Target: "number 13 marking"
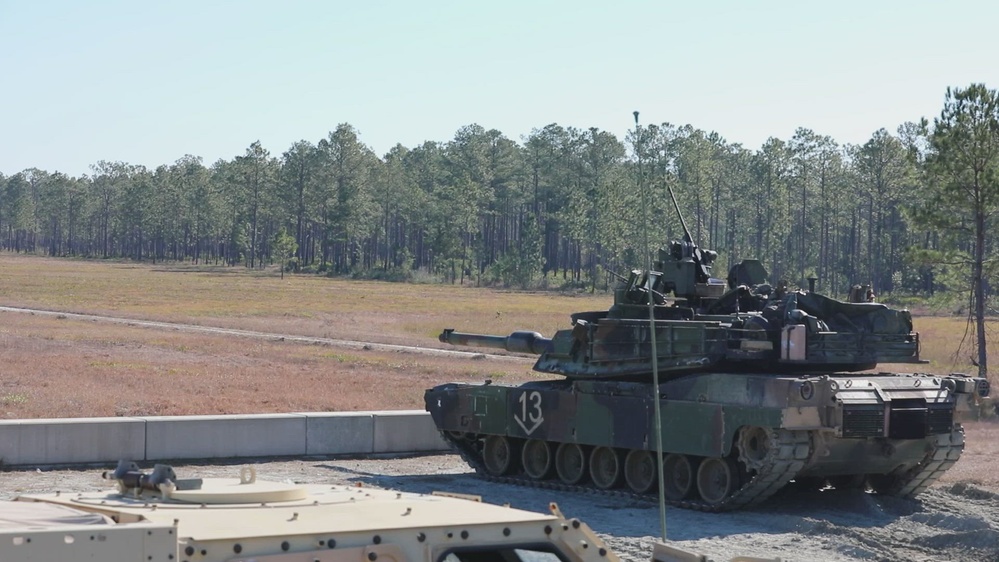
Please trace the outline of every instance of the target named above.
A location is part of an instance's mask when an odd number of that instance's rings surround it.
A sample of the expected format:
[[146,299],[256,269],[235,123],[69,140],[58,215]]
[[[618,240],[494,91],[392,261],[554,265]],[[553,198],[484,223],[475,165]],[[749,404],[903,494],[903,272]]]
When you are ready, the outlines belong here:
[[519,416],[515,415],[514,418],[527,435],[529,435],[538,428],[543,421],[542,404],[542,397],[539,391],[522,392],[518,399],[521,405],[521,411]]

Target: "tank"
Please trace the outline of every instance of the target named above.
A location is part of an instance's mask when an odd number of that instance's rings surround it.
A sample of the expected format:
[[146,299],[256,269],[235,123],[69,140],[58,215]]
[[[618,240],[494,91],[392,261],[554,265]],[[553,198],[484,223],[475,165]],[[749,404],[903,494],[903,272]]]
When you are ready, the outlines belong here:
[[879,363],[920,365],[918,333],[914,332],[910,313],[862,298],[839,300],[816,293],[812,279],[808,290],[790,290],[786,283],[768,284],[766,270],[758,260],[745,260],[733,266],[724,281],[710,275],[717,253],[697,247],[684,224],[684,237],[660,249],[653,268],[622,275],[609,310],[571,314],[571,326],[548,338],[527,329],[503,336],[462,333],[447,328],[439,337],[442,342],[538,355],[534,370],[557,377],[516,386],[452,383],[427,389],[424,402],[440,432],[474,469],[487,477],[525,484],[650,494],[660,486],[655,423],[656,401],[660,412],[663,473],[662,492],[670,505],[709,511],[731,510],[762,502],[793,481],[805,486],[862,487],[901,497],[916,497],[957,461],[964,448],[964,432],[954,418],[990,392],[988,380],[957,373],[943,376],[913,372],[876,372]]
[[178,478],[172,468],[162,464],[145,473],[132,463],[124,462],[106,476],[115,482],[116,490],[103,492],[28,494],[9,502],[0,502],[0,560],[7,562],[101,560],[107,562],[198,562],[397,561],[456,562],[476,560],[544,561],[613,561],[620,560],[584,522],[565,518],[554,503],[546,514],[483,503],[478,497],[447,494],[420,495],[366,487],[303,485],[257,480],[254,468],[245,466],[235,478]]

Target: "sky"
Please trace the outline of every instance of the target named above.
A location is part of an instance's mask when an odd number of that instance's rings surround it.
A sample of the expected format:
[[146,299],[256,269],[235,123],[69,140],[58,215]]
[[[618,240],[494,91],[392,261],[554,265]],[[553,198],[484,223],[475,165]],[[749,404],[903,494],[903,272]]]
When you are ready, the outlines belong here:
[[802,126],[844,144],[862,144],[881,127],[893,133],[900,123],[939,116],[947,89],[979,83],[999,89],[999,3],[990,1],[687,1],[474,1],[384,0],[262,1],[0,0],[0,173],[10,175],[31,168],[80,176],[101,159],[155,167],[191,154],[208,164],[240,155],[257,139],[275,157],[301,139],[316,143],[344,122],[358,130],[361,141],[382,156],[398,143],[410,148],[428,141],[448,142],[459,128],[475,123],[520,142],[533,130],[552,124],[610,131],[623,140],[634,124],[632,112],[638,109],[642,123],[690,124],[756,151],[770,136],[787,140]]

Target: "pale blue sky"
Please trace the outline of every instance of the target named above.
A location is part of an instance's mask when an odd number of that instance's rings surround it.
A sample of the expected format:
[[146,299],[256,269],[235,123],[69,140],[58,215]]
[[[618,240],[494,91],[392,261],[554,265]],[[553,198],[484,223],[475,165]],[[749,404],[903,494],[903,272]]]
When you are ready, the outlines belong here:
[[343,121],[351,124],[380,156],[397,143],[412,147],[426,140],[449,141],[459,127],[473,123],[499,130],[514,140],[550,123],[611,131],[621,138],[632,125],[632,111],[639,109],[643,123],[689,123],[755,150],[770,136],[786,139],[801,125],[845,143],[863,143],[880,127],[893,131],[901,122],[939,115],[947,87],[980,82],[999,89],[999,3],[992,1],[683,2],[639,1],[329,1],[311,2],[242,0],[238,2],[109,0],[74,1],[0,0],[0,172],[9,175],[30,167],[81,175],[97,160],[118,160],[154,167],[192,153],[209,163],[239,155],[256,139],[277,157],[297,140],[319,141]]

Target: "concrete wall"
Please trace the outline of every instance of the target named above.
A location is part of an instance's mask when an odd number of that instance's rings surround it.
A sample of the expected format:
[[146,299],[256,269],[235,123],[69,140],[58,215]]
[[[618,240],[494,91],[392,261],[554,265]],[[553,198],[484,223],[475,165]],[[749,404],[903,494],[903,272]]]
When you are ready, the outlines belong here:
[[145,459],[146,423],[140,418],[113,417],[108,418],[56,419],[6,420],[0,421],[0,462],[4,465],[40,465],[103,462],[117,458],[128,459]]
[[306,455],[365,454],[374,453],[374,415],[369,412],[331,412],[329,413],[306,413],[306,424],[305,439]]
[[121,459],[144,461],[254,457],[426,452],[444,451],[449,448],[440,437],[428,413],[420,410],[405,411],[305,413],[219,416],[158,416],[154,417],[15,420],[0,420],[0,466],[40,466],[66,464],[114,463]]
[[306,416],[293,414],[267,414],[263,415],[194,416],[162,416],[141,418],[146,421],[145,444],[145,460],[155,460],[190,458],[202,459],[279,456],[302,456],[306,454]]

